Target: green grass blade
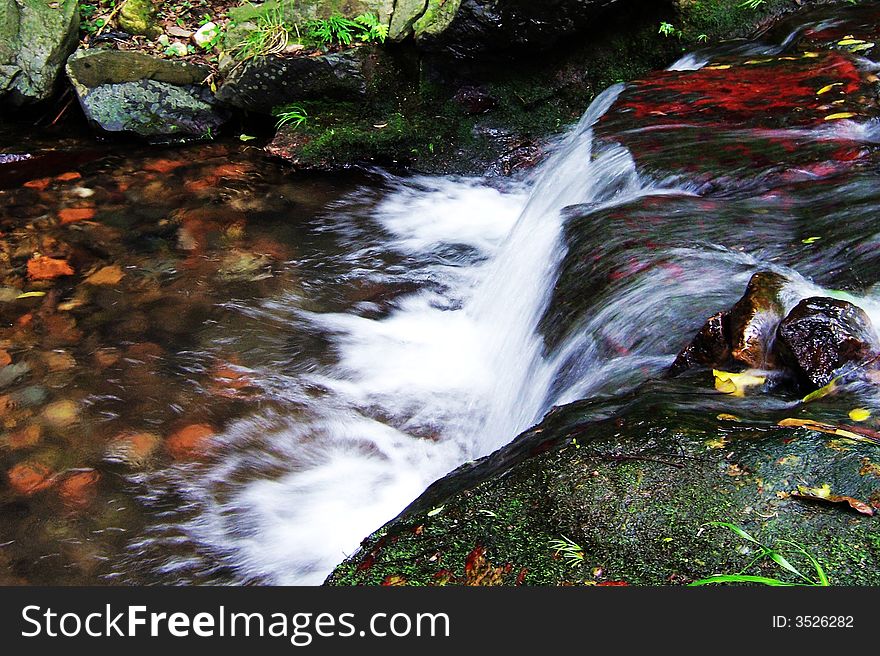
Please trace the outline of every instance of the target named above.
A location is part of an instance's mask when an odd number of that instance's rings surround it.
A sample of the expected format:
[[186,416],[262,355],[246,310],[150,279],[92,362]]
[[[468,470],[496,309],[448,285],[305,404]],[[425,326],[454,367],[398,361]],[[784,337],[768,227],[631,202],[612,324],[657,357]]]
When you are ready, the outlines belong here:
[[796,585],[791,583],[768,577],[744,575],[725,575],[721,574],[698,580],[691,583],[690,586],[699,586],[723,583],[751,583],[775,587],[792,587]]

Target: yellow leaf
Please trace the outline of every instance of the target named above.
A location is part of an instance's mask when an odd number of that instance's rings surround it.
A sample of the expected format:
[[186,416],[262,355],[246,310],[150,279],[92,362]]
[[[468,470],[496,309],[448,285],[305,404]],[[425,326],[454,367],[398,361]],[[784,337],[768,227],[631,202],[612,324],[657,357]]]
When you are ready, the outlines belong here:
[[729,441],[722,437],[716,439],[712,439],[705,441],[705,446],[709,449],[723,449]]
[[871,412],[869,410],[862,408],[857,408],[849,411],[849,418],[854,421],[859,422],[867,420],[871,416]]
[[752,374],[748,372],[738,373],[734,373],[717,370],[712,370],[715,377],[715,389],[721,392],[734,395],[735,396],[744,397],[746,388],[763,385],[766,381],[766,377]]
[[823,387],[816,390],[805,396],[802,400],[803,403],[811,402],[825,397],[835,391],[839,377],[836,377]]
[[722,421],[732,421],[736,422],[741,421],[739,417],[735,415],[726,413],[719,413],[716,418]]
[[45,296],[47,292],[41,291],[32,291],[30,292],[26,292],[18,295],[15,299],[20,299],[40,297]]
[[717,64],[719,65],[714,65],[703,67],[707,70],[723,70],[728,69],[732,67],[732,65],[728,64]]
[[824,87],[817,91],[817,95],[822,95],[830,91],[835,87],[844,85],[843,83],[840,82],[836,83],[830,84]]
[[865,41],[860,39],[856,39],[851,36],[849,36],[839,41],[837,45],[841,46],[856,45],[865,43]]
[[825,121],[844,119],[851,118],[857,115],[849,112],[840,112],[842,113],[837,113],[829,115],[824,118]]
[[822,499],[828,499],[831,495],[831,489],[830,485],[826,483],[819,487],[810,488],[805,486],[798,486],[798,491],[803,494]]

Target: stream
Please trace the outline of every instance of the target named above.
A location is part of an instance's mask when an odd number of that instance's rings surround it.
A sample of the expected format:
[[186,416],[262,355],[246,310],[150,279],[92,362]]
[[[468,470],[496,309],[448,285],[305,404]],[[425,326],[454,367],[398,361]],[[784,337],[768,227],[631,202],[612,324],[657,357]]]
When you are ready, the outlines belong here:
[[[877,209],[880,204],[876,152],[880,140],[872,50],[825,49],[844,40],[869,43],[875,15],[865,12],[780,26],[757,41],[695,53],[641,82],[607,88],[530,174],[515,179],[398,175],[378,169],[331,174],[293,173],[244,144],[224,143],[176,149],[121,148],[79,140],[43,142],[0,129],[0,152],[35,155],[3,163],[0,205],[4,277],[0,284],[0,395],[0,470],[0,582],[42,584],[319,584],[359,543],[445,474],[510,442],[555,406],[588,397],[621,395],[661,375],[707,317],[738,300],[754,272],[769,269],[785,276],[788,308],[809,295],[846,297],[880,321]],[[755,402],[760,410],[780,402],[767,396]]]

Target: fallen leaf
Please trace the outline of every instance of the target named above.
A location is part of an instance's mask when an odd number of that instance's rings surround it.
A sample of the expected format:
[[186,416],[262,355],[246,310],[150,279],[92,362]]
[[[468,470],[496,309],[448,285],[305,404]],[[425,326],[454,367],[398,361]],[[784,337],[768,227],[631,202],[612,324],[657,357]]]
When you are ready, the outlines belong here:
[[12,363],[12,358],[8,352],[4,349],[0,349],[0,367],[4,367]]
[[867,409],[861,408],[857,408],[850,411],[848,415],[850,419],[857,422],[861,422],[866,420],[871,417],[871,411]]
[[97,485],[100,480],[100,474],[95,470],[89,469],[75,472],[66,476],[62,479],[58,488],[59,495],[64,503],[69,506],[80,507],[84,507],[90,504],[95,498]]
[[69,181],[78,179],[82,177],[80,173],[70,171],[72,172],[66,172],[56,176],[56,180],[63,181]]
[[34,280],[48,280],[63,276],[73,275],[75,271],[66,260],[53,258],[39,255],[36,255],[28,261],[27,266],[28,276]]
[[844,84],[839,82],[837,83],[833,83],[826,86],[817,91],[817,95],[822,95],[830,91],[836,87]]
[[78,418],[78,406],[74,401],[68,400],[60,400],[46,406],[41,413],[42,418],[51,426],[57,428],[65,428],[70,426],[77,422]]
[[110,265],[102,268],[93,273],[86,278],[85,282],[92,285],[106,285],[110,286],[118,284],[125,275],[119,265]]
[[39,178],[24,183],[23,187],[39,190],[41,191],[46,189],[51,183],[51,178]]
[[167,450],[174,458],[180,460],[191,459],[203,454],[207,451],[209,442],[215,433],[213,428],[207,424],[193,424],[179,430],[167,438],[165,445]]
[[465,585],[472,586],[497,586],[502,584],[504,576],[509,568],[505,566],[496,567],[485,557],[485,547],[478,546],[471,551],[466,560],[465,567]]
[[42,291],[32,291],[23,293],[22,293],[15,297],[16,300],[29,298],[36,298],[46,296],[46,292]]
[[872,462],[869,458],[866,457],[861,459],[861,465],[858,473],[862,476],[872,475],[873,476],[880,477],[880,465]]
[[404,576],[400,575],[389,575],[382,581],[381,586],[388,586],[392,587],[401,586],[406,586],[408,582]]
[[803,486],[798,486],[797,491],[791,493],[791,497],[815,501],[823,501],[836,504],[841,503],[846,503],[854,510],[864,515],[870,516],[874,516],[874,510],[870,504],[848,496],[832,495],[830,485],[825,484],[819,487],[811,488]]
[[739,417],[735,415],[727,413],[721,413],[716,416],[716,418],[721,421],[729,421],[738,422],[742,420]]
[[65,225],[81,221],[90,220],[94,218],[96,213],[94,208],[66,208],[59,210],[58,215],[60,224]]
[[842,113],[837,113],[829,115],[824,118],[825,121],[845,119],[851,118],[857,115],[849,112],[840,112]]
[[40,441],[42,436],[42,427],[38,424],[31,424],[25,428],[9,435],[7,439],[7,444],[12,450],[30,448],[37,445]]
[[872,443],[876,444],[880,443],[880,433],[866,428],[851,426],[837,426],[816,421],[792,418],[786,418],[777,423],[779,427],[800,427],[841,437],[853,440]]
[[724,393],[739,397],[745,396],[745,390],[751,387],[763,385],[766,381],[766,377],[748,373],[750,372],[736,373],[726,372],[718,370],[713,370],[713,374],[715,378],[715,389]]
[[111,461],[125,464],[132,467],[139,467],[148,463],[153,457],[161,443],[161,437],[153,433],[127,433],[115,437],[108,446],[106,458]]
[[29,496],[46,489],[51,486],[54,481],[51,470],[41,463],[26,462],[13,466],[7,473],[8,480],[10,485],[15,492],[20,495]]
[[705,444],[708,449],[722,449],[728,444],[728,440],[722,437],[713,439],[707,440],[706,439]]
[[826,397],[837,389],[837,383],[840,377],[836,377],[824,386],[806,395],[802,400],[803,403],[807,403]]

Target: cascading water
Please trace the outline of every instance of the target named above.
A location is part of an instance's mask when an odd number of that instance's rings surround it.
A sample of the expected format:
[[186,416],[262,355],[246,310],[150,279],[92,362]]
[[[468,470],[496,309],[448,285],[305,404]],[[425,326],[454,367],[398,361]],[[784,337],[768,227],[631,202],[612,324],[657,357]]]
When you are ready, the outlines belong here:
[[[762,98],[753,88],[770,78],[758,69],[740,104],[721,77],[731,65],[707,66],[713,57],[767,57],[747,63],[785,62],[810,99],[827,84],[823,66],[852,85],[859,72],[840,57],[771,57],[792,46],[793,35],[780,46],[746,44],[681,61],[641,98],[616,85],[602,94],[529,182],[497,184],[469,178],[383,178],[386,193],[378,203],[364,203],[365,189],[326,213],[327,231],[350,235],[351,250],[335,265],[344,277],[373,292],[334,311],[309,302],[303,289],[261,303],[230,303],[228,308],[251,326],[248,344],[235,344],[235,351],[256,353],[250,372],[274,404],[226,428],[213,460],[200,466],[170,468],[145,479],[148,489],[174,489],[185,503],[169,511],[160,497],[142,496],[158,518],[129,548],[138,558],[153,557],[155,570],[181,580],[224,580],[316,584],[363,538],[396,514],[432,482],[464,462],[488,454],[537,421],[551,406],[598,394],[615,394],[659,375],[704,319],[737,300],[754,271],[772,269],[789,279],[788,306],[805,296],[833,294],[808,279],[850,284],[836,254],[814,257],[812,233],[840,232],[850,209],[841,209],[835,195],[844,193],[855,208],[877,205],[872,176],[857,169],[841,183],[832,176],[852,164],[877,137],[869,123],[828,124],[820,113],[814,124],[777,125],[773,106],[756,121],[749,106]],[[720,113],[695,111],[690,125],[679,121],[681,93],[706,94],[695,99]],[[870,260],[864,234],[840,239],[840,246]],[[690,90],[688,74],[704,76],[705,89]],[[758,166],[741,154],[750,147],[761,153]],[[782,108],[801,122],[808,112],[791,113],[801,98]],[[808,186],[818,179],[833,180],[828,188]],[[858,297],[859,304],[873,311],[873,301]],[[717,153],[703,147],[710,135]]]
[[[561,210],[574,203],[602,207],[646,194],[663,192],[639,181],[631,155],[619,146],[594,152],[592,126],[622,91],[620,85],[603,92],[528,185],[511,184],[500,190],[473,179],[437,179],[391,180],[394,190],[372,211],[372,216],[391,237],[390,247],[402,253],[408,263],[405,275],[423,281],[422,291],[399,298],[396,309],[379,318],[361,312],[325,313],[302,309],[294,299],[275,299],[255,313],[260,322],[301,326],[330,340],[333,362],[293,375],[273,369],[258,376],[300,413],[293,418],[273,411],[241,421],[225,431],[221,460],[203,471],[187,471],[175,484],[196,511],[181,533],[174,524],[160,524],[131,548],[139,552],[161,544],[190,542],[233,567],[241,579],[316,585],[365,536],[397,513],[430,483],[467,460],[486,455],[535,422],[547,410],[558,363],[546,357],[538,324],[548,302],[563,254]],[[185,556],[164,561],[158,569],[179,576],[208,566],[188,550]]]

